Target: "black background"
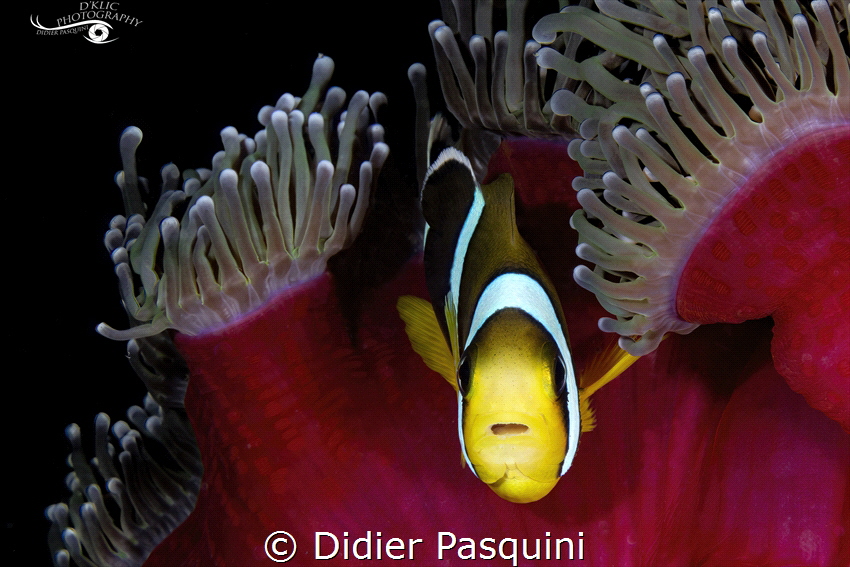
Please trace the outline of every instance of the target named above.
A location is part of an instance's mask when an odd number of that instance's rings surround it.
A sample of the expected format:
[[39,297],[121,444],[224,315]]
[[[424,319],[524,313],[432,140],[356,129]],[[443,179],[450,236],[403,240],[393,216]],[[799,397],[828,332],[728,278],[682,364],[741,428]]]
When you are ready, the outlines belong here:
[[91,443],[94,416],[104,410],[115,420],[124,419],[127,406],[140,403],[146,391],[125,360],[125,344],[103,338],[93,330],[101,320],[123,329],[126,322],[110,260],[101,240],[111,217],[124,211],[113,176],[121,167],[117,144],[121,131],[130,124],[140,127],[145,135],[138,154],[140,172],[158,186],[160,166],[173,161],[181,168],[208,167],[213,154],[221,148],[219,131],[230,124],[252,136],[259,128],[257,112],[285,92],[301,95],[309,83],[313,61],[319,52],[331,56],[337,64],[333,83],[352,93],[357,89],[385,91],[390,101],[382,120],[403,191],[415,186],[412,153],[413,96],[406,77],[408,65],[420,60],[433,69],[427,24],[440,16],[439,2],[233,2],[212,9],[211,3],[157,3],[122,0],[117,9],[142,21],[137,27],[115,22],[107,45],[90,44],[82,35],[38,36],[29,16],[50,28],[57,18],[79,10],[79,1],[35,2],[5,15],[14,39],[6,46],[6,89],[13,101],[7,102],[3,199],[4,267],[3,271],[5,382],[3,439],[5,490],[12,502],[3,506],[4,563],[11,565],[50,565],[44,507],[67,498],[65,459],[69,449],[63,430],[68,423],[78,422]]

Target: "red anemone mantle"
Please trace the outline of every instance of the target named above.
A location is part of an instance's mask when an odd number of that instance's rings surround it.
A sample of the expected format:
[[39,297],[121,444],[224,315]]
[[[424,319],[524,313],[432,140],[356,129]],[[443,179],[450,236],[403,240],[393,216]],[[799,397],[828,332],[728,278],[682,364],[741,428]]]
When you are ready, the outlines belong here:
[[[502,500],[461,467],[454,397],[450,387],[412,352],[394,307],[399,294],[425,295],[421,263],[414,260],[364,308],[356,341],[350,340],[333,287],[346,285],[326,275],[286,291],[262,310],[219,332],[176,340],[193,372],[185,403],[202,451],[205,475],[195,512],[149,557],[148,565],[272,565],[263,548],[268,534],[284,529],[299,541],[294,564],[348,565],[343,553],[328,561],[317,561],[314,532],[330,532],[351,542],[371,532],[373,561],[390,538],[419,539],[408,565],[545,564],[547,544],[554,561],[557,538],[571,538],[585,565],[846,565],[850,560],[850,439],[838,424],[808,405],[774,369],[769,350],[771,324],[768,320],[701,327],[688,336],[672,336],[593,398],[598,426],[583,438],[574,466],[549,496],[538,502],[521,506]],[[490,168],[514,174],[520,201],[520,227],[558,284],[579,369],[606,338],[595,326],[602,311],[593,297],[573,284],[575,236],[565,222],[577,205],[569,181],[578,171],[553,171],[552,163],[569,163],[563,146],[553,143],[524,141],[503,146]],[[453,532],[459,543],[439,556],[440,532]],[[329,554],[333,547],[326,536],[318,553]],[[474,547],[461,548],[460,538],[474,538]],[[568,546],[562,543],[560,565],[568,558]],[[409,558],[407,548],[391,552]]]

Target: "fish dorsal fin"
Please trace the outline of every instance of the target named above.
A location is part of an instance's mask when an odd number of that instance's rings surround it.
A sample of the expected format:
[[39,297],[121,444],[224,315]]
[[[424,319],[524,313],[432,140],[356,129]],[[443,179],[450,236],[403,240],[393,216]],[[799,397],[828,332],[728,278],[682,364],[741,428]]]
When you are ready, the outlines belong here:
[[590,396],[617,377],[632,365],[639,357],[634,356],[620,348],[616,341],[611,341],[609,345],[594,357],[582,373],[581,378],[581,388],[579,396],[579,403],[581,416],[582,432],[591,431],[595,426],[595,415],[589,400]]
[[400,315],[405,324],[405,329],[414,350],[423,360],[427,366],[441,375],[457,390],[456,372],[454,358],[446,342],[431,305],[428,301],[414,296],[400,296],[397,302],[397,308]]
[[500,233],[505,235],[503,245],[528,248],[524,240],[520,237],[517,229],[513,180],[510,174],[502,174],[486,185],[480,187],[490,211],[488,217],[494,221]]

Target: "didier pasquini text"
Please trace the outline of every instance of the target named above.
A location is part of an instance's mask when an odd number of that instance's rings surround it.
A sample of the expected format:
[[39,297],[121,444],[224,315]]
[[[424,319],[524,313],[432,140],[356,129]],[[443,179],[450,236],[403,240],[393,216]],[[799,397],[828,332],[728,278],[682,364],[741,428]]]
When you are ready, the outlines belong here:
[[545,532],[542,538],[497,538],[487,537],[480,538],[460,537],[451,531],[439,531],[432,540],[407,538],[387,537],[380,532],[367,531],[360,537],[349,536],[349,532],[343,532],[341,536],[330,532],[317,531],[314,538],[314,557],[319,560],[412,560],[419,556],[432,557],[430,549],[435,550],[437,560],[453,558],[464,560],[503,558],[511,561],[515,567],[519,559],[530,560],[584,560],[584,532],[578,532],[576,538],[562,537],[552,537],[550,532]]

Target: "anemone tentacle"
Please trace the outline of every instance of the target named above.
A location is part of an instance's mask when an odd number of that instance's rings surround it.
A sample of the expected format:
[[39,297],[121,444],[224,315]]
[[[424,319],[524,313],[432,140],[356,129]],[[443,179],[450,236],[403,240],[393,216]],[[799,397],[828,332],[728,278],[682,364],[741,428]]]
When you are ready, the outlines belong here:
[[[581,163],[586,175],[573,181],[582,209],[570,221],[582,236],[576,253],[596,267],[578,266],[575,281],[592,292],[615,318],[601,318],[600,329],[621,334],[620,345],[635,356],[653,351],[667,332],[688,333],[701,323],[734,322],[775,314],[777,338],[791,317],[782,305],[795,302],[811,273],[830,274],[840,289],[846,277],[841,253],[850,243],[827,209],[846,219],[849,192],[846,169],[850,153],[850,73],[847,49],[847,4],[817,0],[803,7],[795,2],[750,4],[735,0],[724,4],[638,2],[636,9],[598,1],[599,13],[583,7],[570,7],[540,20],[532,34],[541,44],[576,35],[631,62],[616,68],[604,67],[598,55],[579,61],[552,48],[541,48],[538,63],[571,78],[586,80],[604,100],[590,106],[569,92],[554,92],[550,107],[579,121],[583,139],[571,142],[569,155]],[[814,349],[792,355],[782,349],[798,339],[776,339],[773,346],[777,369],[812,403],[850,428],[848,409],[835,406],[837,381],[817,395],[800,387],[802,370],[849,379],[846,320]],[[794,186],[809,196],[787,215],[798,220],[812,216],[805,235],[780,231],[786,214],[760,204],[761,216],[772,210],[773,217],[752,221],[745,207],[777,199],[777,184],[797,182],[792,173],[814,164],[810,183]],[[773,258],[783,264],[764,276],[783,281],[768,302],[759,302],[765,293],[755,279],[729,265],[704,268],[711,258],[756,258],[778,246]],[[828,259],[793,265],[796,277],[783,275],[790,261],[780,259],[782,243],[793,240],[792,250],[808,247],[810,255],[831,254]],[[743,285],[754,297],[730,299],[730,280]],[[743,239],[759,225],[762,229],[757,237]],[[753,230],[741,228],[745,215]],[[770,177],[784,171],[790,179]],[[814,355],[822,362],[807,363]]]
[[97,331],[116,341],[154,335],[168,328],[192,335],[221,326],[239,316],[255,309],[281,289],[323,273],[328,258],[349,245],[360,230],[380,169],[389,153],[383,139],[383,128],[373,120],[386,99],[382,93],[355,92],[345,109],[345,92],[338,87],[326,88],[334,68],[331,58],[319,56],[314,65],[312,81],[307,93],[300,98],[285,93],[274,106],[262,107],[257,118],[263,127],[252,139],[229,126],[220,132],[224,148],[213,157],[211,169],[185,170],[182,175],[172,163],[162,169],[162,195],[146,220],[139,189],[148,183],[136,175],[135,154],[143,136],[140,129],[131,126],[122,134],[120,146],[124,169],[115,176],[124,196],[128,217],[115,216],[104,240],[115,264],[124,306],[136,325],[121,332],[101,323]]
[[[533,35],[544,44],[553,41],[555,32],[571,32],[638,62],[644,69],[640,88],[626,84],[614,89],[614,82],[623,80],[590,58],[578,63],[546,47],[537,55],[541,66],[555,68],[576,78],[585,78],[612,104],[587,109],[575,104],[562,109],[570,94],[557,92],[551,104],[555,110],[571,111],[576,119],[590,122],[573,154],[589,175],[574,184],[585,209],[571,220],[585,241],[577,248],[580,256],[597,264],[595,271],[580,266],[575,275],[580,284],[594,292],[618,320],[605,319],[602,328],[624,334],[622,345],[636,355],[652,351],[666,332],[689,332],[695,325],[678,317],[674,300],[679,279],[674,266],[689,254],[706,228],[706,222],[751,173],[790,143],[825,128],[846,126],[849,120],[847,56],[837,33],[846,17],[834,16],[827,2],[813,2],[811,11],[791,17],[795,37],[790,41],[773,33],[777,12],[768,2],[758,13],[737,1],[729,7],[709,7],[707,26],[697,4],[667,7],[680,13],[673,21],[698,27],[677,31],[678,54],[666,37],[663,14],[651,12],[648,3],[634,13],[637,26],[632,28],[581,7],[570,7],[537,23]],[[742,42],[759,55],[746,60]],[[825,73],[822,58],[831,62]]]
[[187,518],[194,508],[201,481],[203,468],[192,428],[183,409],[183,399],[188,378],[188,370],[170,340],[159,336],[129,341],[128,358],[150,391],[141,407],[133,406],[127,412],[129,422],[119,421],[110,427],[111,419],[102,412],[95,420],[95,457],[88,461],[82,445],[81,427],[74,423],[65,429],[72,448],[68,461],[73,470],[65,478],[71,494],[68,502],[51,505],[44,513],[52,523],[49,541],[55,565],[68,566],[71,561],[80,566],[109,565],[134,566],[141,565],[153,549]]
[[[593,94],[592,89],[582,89],[581,82],[545,71],[537,66],[535,56],[540,46],[535,40],[526,40],[530,6],[527,0],[512,2],[465,2],[443,3],[443,20],[432,21],[428,27],[436,61],[436,69],[446,107],[462,126],[460,141],[440,140],[445,144],[458,145],[470,159],[477,176],[481,179],[490,157],[504,136],[572,139],[578,136],[575,123],[568,117],[553,112],[548,102],[553,90],[568,88],[574,91]],[[418,100],[427,99],[423,66],[411,67],[411,77]],[[567,42],[565,53],[574,54],[578,42]],[[423,169],[432,161],[426,157],[417,157]],[[420,142],[426,137],[424,128],[418,126]],[[442,138],[451,136],[440,131]],[[504,29],[493,31],[504,24]]]
[[[539,47],[532,42],[524,47],[523,15],[526,9],[527,1],[511,3],[507,10],[507,30],[492,32],[493,19],[492,6],[478,5],[474,15],[460,13],[473,7],[470,3],[460,3],[443,12],[448,23],[438,19],[430,23],[429,30],[437,63],[437,70],[448,109],[465,128],[475,127],[503,132],[533,130],[545,124],[539,122],[540,107],[534,108],[535,98],[525,96],[525,90],[536,91],[539,79],[537,70],[524,65],[527,53],[532,54]],[[469,69],[463,58],[464,51],[471,56],[474,69]]]

